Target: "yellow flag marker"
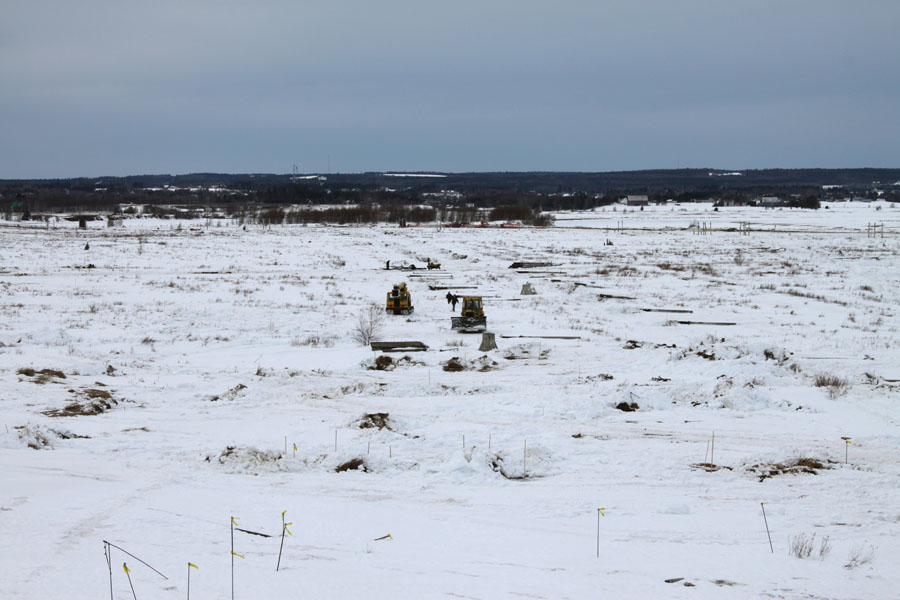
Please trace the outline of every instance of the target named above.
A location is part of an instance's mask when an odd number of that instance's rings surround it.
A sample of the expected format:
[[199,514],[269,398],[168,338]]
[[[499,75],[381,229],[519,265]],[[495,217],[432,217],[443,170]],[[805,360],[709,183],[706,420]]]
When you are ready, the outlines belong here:
[[607,509],[605,507],[603,508],[598,508],[598,513],[599,511],[600,515],[605,517],[605,513],[603,512]]
[[232,517],[231,517],[232,524],[236,526],[239,524],[237,522],[238,518]]
[[293,443],[293,449],[295,453],[298,449],[297,445],[295,444],[297,443]]
[[243,559],[246,557],[238,553],[232,551],[232,553],[231,554],[240,558]]
[[386,535],[378,538],[376,538],[372,541],[379,541],[389,539],[393,540],[392,536],[390,533]]
[[198,566],[194,564],[189,562],[189,564],[188,562],[189,567],[193,567],[194,569],[198,569],[199,571],[199,567]]
[[284,524],[284,529],[289,535],[293,535],[292,534],[288,528],[288,526],[290,526],[294,523],[290,522],[288,522]]
[[123,563],[123,568],[124,572],[129,573],[130,573],[130,569],[128,568],[126,563]]

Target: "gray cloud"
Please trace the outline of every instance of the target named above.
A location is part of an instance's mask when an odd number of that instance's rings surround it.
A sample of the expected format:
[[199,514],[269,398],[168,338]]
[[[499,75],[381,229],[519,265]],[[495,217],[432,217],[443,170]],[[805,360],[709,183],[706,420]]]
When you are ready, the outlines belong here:
[[596,170],[686,166],[739,168],[818,166],[897,166],[900,121],[894,117],[900,86],[896,80],[900,43],[893,31],[900,9],[895,1],[848,2],[824,0],[767,1],[533,1],[457,2],[433,7],[419,1],[239,2],[235,0],[138,3],[57,1],[9,3],[0,27],[0,116],[5,134],[0,137],[0,177],[41,177],[211,170],[287,172],[295,162],[307,172],[334,170],[424,169],[457,170]]

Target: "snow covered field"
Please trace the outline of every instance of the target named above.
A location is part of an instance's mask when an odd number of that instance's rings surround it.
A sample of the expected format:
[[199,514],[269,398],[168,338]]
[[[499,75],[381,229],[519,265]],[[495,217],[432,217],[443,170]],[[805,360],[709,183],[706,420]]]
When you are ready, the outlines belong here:
[[[900,209],[878,203],[836,205],[820,210],[713,209],[707,205],[559,214],[549,229],[250,226],[133,219],[116,228],[0,222],[0,540],[2,598],[104,598],[111,594],[104,539],[166,574],[167,580],[115,547],[111,550],[113,598],[185,598],[191,561],[191,598],[231,598],[243,598],[895,598],[900,580],[900,333],[897,315],[900,278]],[[381,340],[420,340],[427,352],[388,354],[395,364],[378,371],[373,351],[352,340],[360,313],[398,282],[407,281],[416,307],[412,316],[385,316]],[[499,349],[480,353],[481,335],[451,332],[447,291],[484,295],[485,312]],[[425,264],[427,258],[442,264],[441,270],[385,271],[385,262]],[[526,271],[508,268],[516,260],[553,263]],[[231,516],[242,529],[271,534],[271,539],[235,531],[232,556]],[[284,510],[290,529],[276,573]],[[867,223],[884,223],[885,237],[867,237]],[[352,459],[362,459],[362,469],[335,472]],[[454,357],[463,371],[443,370]],[[537,295],[519,293],[529,281]]]

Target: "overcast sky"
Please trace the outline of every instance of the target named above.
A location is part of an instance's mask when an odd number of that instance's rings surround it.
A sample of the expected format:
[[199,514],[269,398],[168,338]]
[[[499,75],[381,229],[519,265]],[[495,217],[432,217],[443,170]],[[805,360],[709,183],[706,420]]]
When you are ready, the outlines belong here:
[[423,0],[153,0],[3,0],[0,10],[0,179],[200,172],[290,172],[295,163],[303,173],[397,170],[481,171],[560,170],[597,171],[687,167],[742,169],[777,167],[900,167],[900,0],[493,0],[438,2]]

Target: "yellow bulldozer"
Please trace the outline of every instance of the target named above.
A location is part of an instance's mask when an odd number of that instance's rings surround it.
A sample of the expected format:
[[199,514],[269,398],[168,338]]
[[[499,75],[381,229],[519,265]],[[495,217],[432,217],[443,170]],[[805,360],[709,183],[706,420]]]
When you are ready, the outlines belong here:
[[412,313],[414,309],[411,296],[408,290],[405,282],[401,283],[395,284],[390,292],[387,293],[386,306],[386,312],[390,314],[399,315],[406,315]]
[[451,318],[451,326],[453,330],[463,332],[485,332],[487,321],[483,310],[482,297],[478,296],[463,296],[461,300],[461,316]]

